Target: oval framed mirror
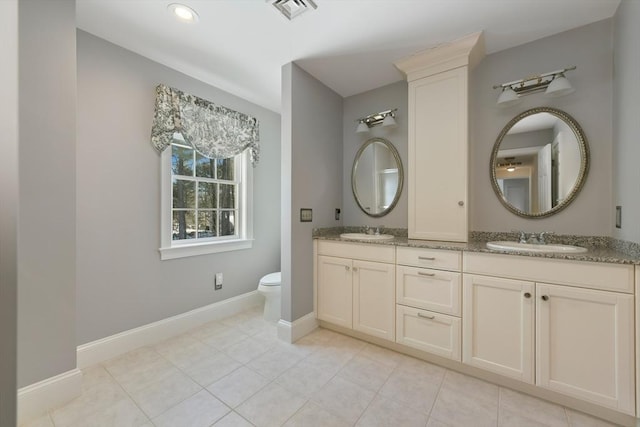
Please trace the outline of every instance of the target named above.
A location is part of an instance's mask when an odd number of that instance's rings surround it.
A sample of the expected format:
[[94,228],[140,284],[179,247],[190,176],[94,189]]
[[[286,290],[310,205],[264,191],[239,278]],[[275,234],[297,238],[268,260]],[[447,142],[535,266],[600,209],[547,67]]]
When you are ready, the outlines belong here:
[[398,152],[391,142],[382,138],[372,138],[363,143],[358,151],[353,162],[351,181],[353,194],[356,202],[361,210],[368,215],[374,217],[381,217],[389,213],[397,204],[403,188],[404,174],[402,163]]
[[515,117],[503,128],[494,145],[490,161],[490,174],[493,188],[500,202],[510,211],[519,216],[529,218],[540,218],[552,215],[567,207],[576,197],[582,188],[586,179],[589,167],[589,149],[586,137],[582,129],[575,119],[563,111],[548,107],[538,107],[523,112]]

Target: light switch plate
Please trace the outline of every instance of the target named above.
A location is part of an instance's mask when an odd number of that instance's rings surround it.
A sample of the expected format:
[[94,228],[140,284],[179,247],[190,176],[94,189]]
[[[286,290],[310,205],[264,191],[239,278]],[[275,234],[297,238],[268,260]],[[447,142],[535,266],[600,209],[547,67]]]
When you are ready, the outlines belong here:
[[300,211],[300,222],[312,222],[312,209],[308,208],[301,208]]
[[616,210],[615,223],[616,228],[620,229],[621,227],[621,211],[622,207],[620,206],[616,206]]

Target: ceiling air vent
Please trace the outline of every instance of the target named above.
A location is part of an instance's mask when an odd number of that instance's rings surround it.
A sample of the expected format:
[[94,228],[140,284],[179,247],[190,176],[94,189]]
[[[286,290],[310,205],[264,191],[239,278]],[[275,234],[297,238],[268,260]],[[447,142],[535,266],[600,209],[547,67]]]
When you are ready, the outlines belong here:
[[315,9],[318,7],[313,0],[266,0],[269,1],[273,1],[273,6],[283,14],[287,19],[292,20],[303,13],[311,8]]

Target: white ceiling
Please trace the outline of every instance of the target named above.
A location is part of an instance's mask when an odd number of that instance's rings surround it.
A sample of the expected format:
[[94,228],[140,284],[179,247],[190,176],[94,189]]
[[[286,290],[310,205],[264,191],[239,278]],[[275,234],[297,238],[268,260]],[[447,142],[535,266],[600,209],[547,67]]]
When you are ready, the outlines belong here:
[[[417,52],[484,29],[487,53],[492,53],[613,16],[620,0],[316,0],[319,9],[307,12],[290,22],[276,10],[267,0],[77,0],[77,25],[81,29],[274,111],[279,112],[281,101],[281,66],[293,61],[343,97],[349,96],[401,80],[403,76],[392,65],[393,61]],[[180,23],[167,12],[167,5],[178,1],[195,9],[200,16],[197,24]]]

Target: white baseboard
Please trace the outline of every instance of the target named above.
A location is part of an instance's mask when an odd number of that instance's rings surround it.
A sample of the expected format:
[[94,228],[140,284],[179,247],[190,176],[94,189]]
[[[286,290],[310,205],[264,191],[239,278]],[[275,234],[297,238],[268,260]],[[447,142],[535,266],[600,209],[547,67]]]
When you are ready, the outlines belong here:
[[77,364],[80,369],[102,362],[140,347],[156,343],[180,334],[208,322],[236,314],[263,302],[263,297],[256,291],[247,293],[218,302],[152,323],[78,346],[77,351]]
[[289,322],[281,319],[278,323],[277,327],[278,331],[278,338],[289,343],[293,343],[318,327],[318,323],[314,312],[312,312],[292,322]]
[[50,409],[61,406],[79,396],[82,391],[82,372],[78,369],[74,369],[61,374],[19,389],[17,394],[18,410],[17,417],[18,421],[18,425],[40,417]]

